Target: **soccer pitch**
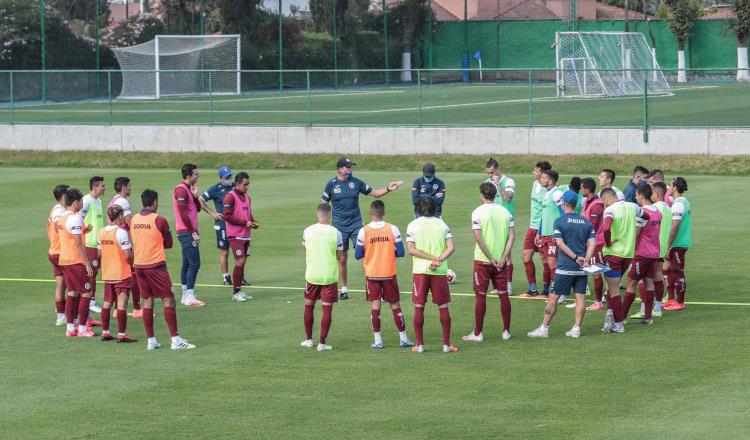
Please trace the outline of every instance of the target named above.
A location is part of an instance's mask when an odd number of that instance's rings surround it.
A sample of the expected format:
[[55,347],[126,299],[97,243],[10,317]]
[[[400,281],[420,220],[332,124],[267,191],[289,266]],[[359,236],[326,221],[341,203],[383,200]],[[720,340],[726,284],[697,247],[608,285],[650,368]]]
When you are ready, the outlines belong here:
[[[484,343],[465,343],[459,338],[473,328],[473,297],[470,293],[473,247],[469,213],[479,204],[478,185],[486,177],[480,173],[438,173],[448,187],[443,217],[453,230],[457,251],[448,261],[460,280],[452,288],[452,340],[462,351],[453,355],[440,352],[440,327],[435,306],[428,306],[425,315],[426,354],[418,355],[398,348],[398,336],[388,313],[383,313],[384,350],[372,351],[369,307],[360,292],[334,307],[329,342],[335,350],[322,353],[302,348],[303,228],[315,222],[314,210],[326,180],[336,172],[288,170],[250,171],[253,212],[263,226],[255,234],[246,274],[255,286],[247,291],[256,298],[245,304],[230,302],[230,287],[221,287],[212,222],[207,215],[201,215],[202,259],[198,293],[209,305],[198,310],[177,306],[181,333],[199,348],[190,352],[146,351],[142,321],[129,319],[129,333],[140,340],[136,345],[64,338],[64,327],[54,327],[53,283],[11,281],[7,279],[51,279],[44,225],[53,202],[50,193],[54,184],[65,183],[85,189],[92,174],[104,174],[108,188],[103,200],[111,199],[113,178],[125,174],[133,180],[132,206],[140,207],[139,193],[147,187],[160,192],[160,213],[172,222],[171,192],[180,179],[179,170],[78,169],[68,168],[3,168],[0,173],[0,203],[5,221],[0,222],[0,370],[0,438],[342,438],[742,438],[750,430],[747,367],[750,362],[747,284],[746,230],[750,207],[741,201],[741,190],[750,183],[747,177],[687,176],[693,212],[694,246],[687,255],[688,307],[684,312],[667,312],[649,328],[632,322],[624,335],[600,333],[603,312],[587,312],[579,341],[562,336],[572,323],[573,312],[562,307],[552,324],[550,340],[532,340],[524,335],[542,321],[543,302],[513,298],[512,339],[501,343],[498,299],[489,299]],[[514,291],[521,294],[527,287],[520,256],[521,240],[528,224],[529,175],[516,175],[518,201]],[[385,197],[387,220],[404,230],[413,216],[408,186]],[[407,256],[398,266],[409,335],[413,313],[409,296],[411,260]],[[419,173],[354,172],[374,187],[399,178],[411,182]],[[362,269],[350,258],[350,288],[363,289]],[[179,280],[179,247],[167,252],[172,280]],[[156,333],[163,343],[169,340],[161,309],[156,306]],[[204,189],[215,181],[214,169],[203,169],[198,188]],[[360,205],[364,214],[372,198],[361,198]],[[594,175],[599,169],[578,170],[582,176]],[[316,309],[315,336],[320,322],[320,304]]]
[[[233,124],[256,125],[381,125],[532,126],[644,127],[644,98],[640,96],[617,98],[556,98],[556,85],[548,82],[530,84],[517,82],[459,84],[450,83],[416,86],[368,87],[329,89],[314,89],[308,94],[304,89],[262,90],[231,96],[166,97],[159,100],[106,100],[47,102],[17,102],[12,110],[7,102],[0,110],[0,123],[158,124]],[[648,97],[648,126],[707,127],[747,127],[750,123],[750,84],[698,81],[685,84],[672,84],[673,95]]]

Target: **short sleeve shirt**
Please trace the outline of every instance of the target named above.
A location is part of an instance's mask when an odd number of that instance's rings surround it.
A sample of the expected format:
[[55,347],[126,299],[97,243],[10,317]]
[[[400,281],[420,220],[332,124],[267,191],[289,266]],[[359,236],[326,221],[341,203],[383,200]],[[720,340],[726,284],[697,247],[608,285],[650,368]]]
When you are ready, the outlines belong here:
[[[391,224],[391,230],[396,244],[403,241],[399,228],[396,226]],[[356,246],[365,246],[365,229],[361,228],[358,233],[357,237]],[[370,222],[369,226],[376,229],[382,228],[385,224],[385,222],[381,221],[379,222]]]
[[83,235],[84,223],[83,217],[79,214],[69,215],[66,221],[66,228],[69,233],[73,235]]
[[325,187],[321,198],[323,202],[330,202],[332,206],[333,216],[333,226],[342,231],[354,231],[363,226],[360,212],[359,203],[359,194],[368,195],[374,190],[370,186],[358,178],[354,177],[341,181],[336,177],[328,181]]
[[[214,205],[214,210],[220,214],[223,214],[223,202],[224,198],[234,187],[234,185],[225,185],[220,182],[209,187],[205,192],[201,194],[200,198],[205,202],[213,201]],[[225,222],[222,220],[215,220],[215,226],[224,226]]]
[[122,197],[117,197],[112,201],[112,205],[116,205],[122,208],[123,212],[123,216],[128,217],[126,216],[131,216],[132,214],[131,208],[129,202],[126,198]]
[[[343,250],[343,237],[340,231],[337,230],[337,250]],[[303,237],[302,242],[304,246],[306,243],[308,234],[314,233],[314,231],[309,227],[303,231]]]
[[[557,218],[554,223],[554,228],[552,236],[555,239],[562,239],[565,244],[578,256],[584,256],[586,253],[588,240],[595,239],[595,232],[592,225],[586,218],[579,214],[569,213]],[[559,251],[558,256],[556,273],[566,275],[585,275],[579,265],[565,253]]]

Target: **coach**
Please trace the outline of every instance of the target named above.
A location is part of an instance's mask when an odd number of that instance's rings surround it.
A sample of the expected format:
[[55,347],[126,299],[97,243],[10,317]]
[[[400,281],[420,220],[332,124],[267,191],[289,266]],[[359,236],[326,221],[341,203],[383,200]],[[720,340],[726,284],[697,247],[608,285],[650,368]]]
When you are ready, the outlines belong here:
[[344,257],[339,262],[339,276],[342,288],[338,299],[344,300],[348,299],[347,274],[347,261],[349,242],[355,243],[359,229],[363,226],[358,202],[359,194],[368,195],[379,198],[397,189],[404,181],[391,181],[386,188],[374,189],[361,180],[353,177],[353,168],[356,164],[346,157],[342,157],[337,162],[338,175],[327,182],[322,195],[322,202],[332,204],[333,216],[333,226],[341,232],[344,246]]
[[443,181],[435,176],[436,169],[434,164],[426,162],[423,166],[423,176],[415,180],[412,185],[412,191],[411,195],[413,204],[415,209],[415,216],[419,217],[417,210],[418,201],[422,198],[430,198],[436,203],[436,210],[435,217],[442,217],[442,205],[445,199],[445,185]]

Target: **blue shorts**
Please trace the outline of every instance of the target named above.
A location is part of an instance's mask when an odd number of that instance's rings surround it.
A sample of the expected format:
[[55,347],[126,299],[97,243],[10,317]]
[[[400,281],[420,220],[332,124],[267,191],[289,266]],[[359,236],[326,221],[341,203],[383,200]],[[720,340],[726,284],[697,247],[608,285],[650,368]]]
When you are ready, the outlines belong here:
[[215,225],[214,227],[216,235],[217,248],[220,249],[225,250],[229,249],[229,242],[226,235],[226,225]]
[[558,296],[569,295],[572,289],[575,294],[585,294],[588,281],[588,275],[568,275],[555,273],[553,283],[553,293]]
[[358,226],[352,229],[351,227],[344,229],[336,228],[341,232],[342,236],[343,246],[343,250],[346,251],[349,249],[349,243],[351,240],[352,247],[356,246],[356,242],[358,233],[362,226]]

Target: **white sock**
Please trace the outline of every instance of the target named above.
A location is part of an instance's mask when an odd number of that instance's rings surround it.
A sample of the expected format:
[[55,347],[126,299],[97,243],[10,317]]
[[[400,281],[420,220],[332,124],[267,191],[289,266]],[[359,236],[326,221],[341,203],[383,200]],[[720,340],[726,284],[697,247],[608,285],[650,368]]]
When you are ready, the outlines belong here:
[[102,333],[104,335],[111,335],[111,331],[109,330],[103,330]]
[[158,343],[157,339],[154,337],[149,337],[148,339],[148,343],[152,345],[154,345]]
[[545,330],[548,330],[549,328],[549,326],[542,324],[540,327]]
[[187,286],[185,285],[182,285],[181,287],[183,296],[185,294],[187,290]]
[[380,332],[374,332],[374,340],[375,344],[382,344],[382,337]]
[[348,287],[346,286],[342,286],[341,291],[343,293],[348,293]]
[[400,341],[406,341],[408,340],[408,336],[406,331],[401,331],[403,332],[399,332]]
[[175,336],[171,337],[171,342],[175,344],[182,342],[182,339],[180,335]]
[[574,324],[574,327],[573,325],[572,330],[580,330],[580,327],[579,326]]
[[194,289],[186,289],[186,295],[190,297],[191,298],[195,298],[195,294]]
[[511,294],[512,292],[512,283],[510,282],[507,283],[507,288],[508,294]]
[[64,319],[66,316],[66,314],[64,313],[57,313],[57,318],[60,319]]
[[641,303],[640,308],[641,315],[642,314],[646,313],[645,312],[645,303]]
[[69,323],[67,325],[67,330],[68,332],[72,332],[75,331],[75,324]]
[[654,305],[654,309],[652,310],[659,311],[660,311],[662,307],[662,303],[659,301],[655,301]]
[[223,273],[223,277],[225,277],[225,278],[229,276],[231,274],[227,273]]
[[80,333],[84,333],[86,330],[86,326],[81,324],[79,324],[78,328],[78,332]]

